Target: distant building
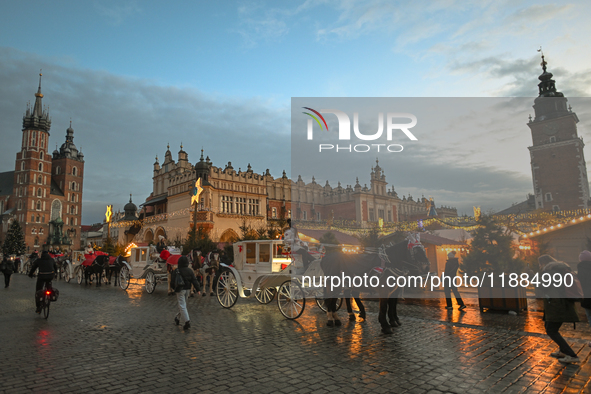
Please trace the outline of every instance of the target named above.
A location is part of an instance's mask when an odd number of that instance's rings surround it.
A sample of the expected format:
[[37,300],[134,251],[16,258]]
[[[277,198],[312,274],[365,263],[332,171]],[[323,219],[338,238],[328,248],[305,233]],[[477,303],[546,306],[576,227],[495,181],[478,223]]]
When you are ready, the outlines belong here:
[[0,173],[0,239],[4,237],[12,220],[18,220],[22,226],[28,251],[40,248],[80,249],[82,197],[84,170],[84,156],[73,143],[74,131],[71,126],[66,131],[65,142],[51,156],[48,152],[51,121],[47,109],[42,106],[41,79],[40,75],[38,91],[35,95],[35,102],[33,106],[28,105],[23,120],[22,139],[21,150],[16,154],[15,171]]
[[[157,157],[153,167],[153,191],[141,206],[140,218],[144,224],[134,241],[155,243],[160,235],[165,236],[170,242],[184,240],[193,222],[207,230],[215,242],[231,242],[241,236],[240,226],[245,223],[254,229],[264,229],[273,226],[281,232],[288,218],[320,227],[325,226],[328,221],[337,220],[348,221],[360,227],[367,227],[382,220],[385,224],[405,220],[427,217],[430,211],[440,217],[458,216],[456,208],[442,207],[435,209],[433,202],[425,198],[415,201],[411,196],[399,198],[393,187],[388,191],[385,174],[377,161],[370,174],[370,187],[360,185],[358,181],[355,186],[342,187],[340,183],[334,189],[328,182],[323,186],[317,184],[314,178],[307,184],[299,177],[295,183],[287,177],[284,171],[281,177],[274,178],[268,170],[262,174],[255,173],[249,164],[246,171],[236,171],[230,162],[223,168],[214,166],[208,157],[204,159],[202,150],[200,159],[194,167],[189,163],[187,154],[181,146],[176,163],[168,147],[161,165]],[[191,203],[191,197],[196,179],[200,179],[204,191],[200,194],[197,213]]]

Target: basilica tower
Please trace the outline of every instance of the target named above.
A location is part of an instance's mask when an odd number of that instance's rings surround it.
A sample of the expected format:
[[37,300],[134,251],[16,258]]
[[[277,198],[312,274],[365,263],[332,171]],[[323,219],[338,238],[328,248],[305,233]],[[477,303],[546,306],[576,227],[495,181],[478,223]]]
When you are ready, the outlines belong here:
[[542,68],[543,72],[539,77],[539,95],[534,101],[535,118],[530,118],[528,125],[531,131],[533,144],[529,147],[536,209],[562,211],[566,210],[587,209],[589,202],[589,186],[583,149],[585,145],[577,132],[578,117],[567,103],[567,99],[562,93],[557,91],[553,74],[547,71],[547,64],[542,53]]
[[13,195],[15,196],[16,216],[23,228],[26,244],[37,248],[41,246],[49,231],[49,216],[51,173],[52,162],[51,157],[47,154],[51,123],[48,110],[42,106],[41,79],[42,74],[40,74],[38,91],[35,95],[35,102],[33,106],[27,105],[23,121],[21,150],[16,154]]

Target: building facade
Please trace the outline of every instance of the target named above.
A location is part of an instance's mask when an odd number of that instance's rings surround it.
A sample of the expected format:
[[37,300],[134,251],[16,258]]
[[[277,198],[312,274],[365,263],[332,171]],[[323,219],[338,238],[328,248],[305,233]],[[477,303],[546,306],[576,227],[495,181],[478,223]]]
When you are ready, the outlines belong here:
[[553,74],[547,71],[547,65],[542,54],[542,66],[543,72],[539,77],[539,95],[535,100],[534,105],[535,117],[530,119],[528,125],[531,131],[533,145],[529,147],[535,202],[535,209],[562,211],[584,209],[589,208],[589,185],[584,154],[584,144],[577,131],[578,117],[567,102],[567,98],[562,93],[557,91]]
[[4,239],[10,223],[14,220],[18,220],[23,228],[26,244],[29,251],[42,248],[79,249],[80,245],[83,180],[84,176],[84,155],[73,145],[74,131],[71,126],[67,129],[65,141],[60,148],[49,154],[51,120],[47,109],[42,106],[41,79],[40,75],[38,91],[35,95],[35,105],[27,105],[23,121],[21,150],[16,154],[15,169],[0,174],[0,211],[1,217],[0,238]]
[[[231,242],[241,237],[245,225],[254,230],[264,231],[269,228],[276,228],[281,234],[288,218],[308,224],[326,225],[328,221],[340,220],[361,227],[368,227],[375,223],[393,223],[398,221],[425,218],[434,207],[432,202],[424,198],[415,201],[411,196],[399,198],[393,187],[389,191],[385,175],[378,162],[370,171],[370,187],[360,185],[358,181],[354,187],[350,186],[343,188],[339,182],[336,188],[331,187],[328,181],[323,187],[314,180],[307,184],[299,177],[295,182],[288,178],[284,170],[282,177],[274,178],[268,170],[261,174],[254,172],[249,163],[246,170],[234,169],[231,162],[223,167],[214,166],[208,157],[204,158],[202,150],[200,159],[194,167],[188,160],[188,156],[181,146],[176,163],[168,146],[162,165],[157,158],[153,166],[153,191],[141,206],[140,217],[144,223],[134,242],[157,242],[159,236],[165,236],[169,242],[183,242],[193,224],[207,230],[215,242]],[[196,179],[201,179],[202,190],[197,207],[190,205]],[[456,208],[441,207],[436,210],[440,217],[457,216]]]

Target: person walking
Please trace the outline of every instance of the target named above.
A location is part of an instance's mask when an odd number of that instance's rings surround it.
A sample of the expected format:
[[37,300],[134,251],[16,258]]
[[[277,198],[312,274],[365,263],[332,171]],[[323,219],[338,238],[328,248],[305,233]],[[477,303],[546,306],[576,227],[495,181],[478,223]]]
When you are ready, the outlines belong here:
[[[559,346],[559,350],[549,355],[556,358],[562,363],[566,364],[578,362],[579,358],[559,332],[561,325],[566,322],[578,322],[579,320],[574,301],[564,298],[565,289],[562,287],[548,286],[550,287],[538,287],[538,295],[543,297],[545,329],[549,337]],[[538,258],[541,275],[548,274],[552,277],[556,274],[561,275],[563,279],[567,273],[573,273],[569,265],[556,259],[549,255],[543,255]]]
[[181,275],[184,281],[184,285],[182,289],[175,289],[178,303],[179,311],[174,319],[176,325],[183,323],[183,330],[186,330],[190,328],[190,319],[187,308],[187,303],[191,290],[191,286],[195,287],[197,295],[199,295],[201,291],[200,285],[196,278],[194,271],[189,266],[189,259],[185,256],[181,256],[178,261],[178,270],[173,271],[172,278],[172,283],[175,283],[177,271]]
[[4,255],[1,263],[0,264],[0,269],[2,272],[4,276],[5,284],[5,288],[9,288],[10,280],[11,276],[14,271],[14,262],[5,255]]
[[463,312],[466,308],[466,305],[464,303],[456,286],[454,285],[453,280],[456,276],[459,268],[459,260],[456,256],[456,251],[451,251],[453,252],[448,253],[448,259],[445,266],[444,275],[450,278],[449,280],[444,280],[444,292],[446,299],[446,310],[453,310],[451,295],[452,290],[457,301],[456,302],[459,306],[459,310]]
[[35,271],[39,269],[37,277],[36,286],[35,298],[36,306],[36,313],[40,313],[41,311],[40,305],[41,301],[38,296],[39,290],[41,290],[45,283],[47,288],[51,288],[51,283],[54,277],[54,273],[57,272],[57,265],[55,261],[49,254],[47,251],[43,251],[40,258],[34,261],[29,272],[28,276],[32,278]]
[[[584,297],[582,301],[581,300],[581,305],[584,309],[586,313],[589,324],[591,325],[591,251],[585,250],[580,253],[579,260],[580,261],[577,268],[578,270],[578,278],[581,284],[583,291]],[[591,347],[591,341],[587,344]]]

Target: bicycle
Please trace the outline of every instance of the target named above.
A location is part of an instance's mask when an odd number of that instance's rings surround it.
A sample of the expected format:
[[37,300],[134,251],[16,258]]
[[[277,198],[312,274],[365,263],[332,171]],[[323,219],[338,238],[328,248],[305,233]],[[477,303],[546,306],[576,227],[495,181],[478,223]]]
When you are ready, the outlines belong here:
[[51,282],[45,282],[42,290],[40,307],[45,319],[47,320],[49,315],[51,301],[54,298],[55,290],[57,290],[52,287]]

